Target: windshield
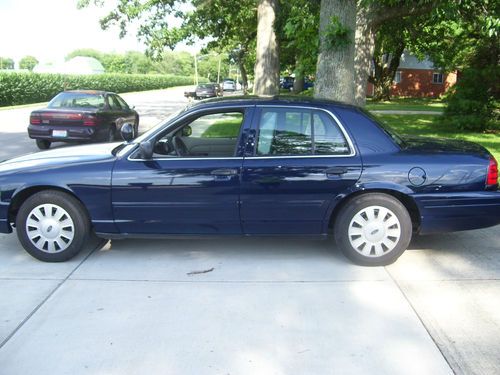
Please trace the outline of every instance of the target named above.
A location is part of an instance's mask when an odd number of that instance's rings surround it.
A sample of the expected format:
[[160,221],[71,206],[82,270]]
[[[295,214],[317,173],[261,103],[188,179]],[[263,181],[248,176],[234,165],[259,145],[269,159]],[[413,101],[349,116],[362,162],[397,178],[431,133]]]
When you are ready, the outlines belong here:
[[378,119],[369,112],[367,110],[361,109],[363,113],[379,126],[398,146],[403,147],[405,146],[405,142],[402,136],[398,133],[391,127],[385,123],[384,123]]
[[105,104],[105,100],[104,95],[100,94],[81,93],[73,92],[64,92],[59,94],[48,103],[48,108],[104,108]]
[[214,88],[215,85],[213,84],[202,84],[198,85],[198,88],[207,88],[211,89]]
[[191,106],[186,106],[180,110],[171,114],[170,116],[163,120],[153,127],[144,133],[139,137],[133,140],[134,143],[139,143],[147,139],[153,134],[157,132],[159,128],[161,128],[170,123],[171,121],[179,116],[187,110]]

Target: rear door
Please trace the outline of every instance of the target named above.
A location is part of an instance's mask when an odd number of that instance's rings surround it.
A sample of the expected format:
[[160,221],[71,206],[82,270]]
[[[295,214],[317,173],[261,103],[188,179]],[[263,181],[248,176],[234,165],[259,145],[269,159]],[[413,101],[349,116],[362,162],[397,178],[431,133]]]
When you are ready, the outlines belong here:
[[254,138],[252,148],[246,156],[243,164],[241,188],[241,217],[244,234],[307,234],[314,235],[326,233],[329,215],[336,198],[354,185],[361,175],[361,160],[346,132],[333,114],[326,110],[310,108],[300,108],[289,106],[263,106],[256,110],[251,132]]

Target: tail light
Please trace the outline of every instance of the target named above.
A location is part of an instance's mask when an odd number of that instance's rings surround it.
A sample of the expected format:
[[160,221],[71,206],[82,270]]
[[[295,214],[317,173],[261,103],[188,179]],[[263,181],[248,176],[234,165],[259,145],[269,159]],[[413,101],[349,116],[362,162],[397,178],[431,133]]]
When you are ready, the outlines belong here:
[[98,120],[97,116],[93,115],[84,115],[83,120],[83,125],[86,126],[95,126],[98,124]]
[[495,158],[492,156],[490,159],[487,176],[486,185],[497,185],[498,181],[498,164]]
[[30,117],[30,124],[33,125],[40,125],[42,121],[41,116],[37,114],[31,114]]

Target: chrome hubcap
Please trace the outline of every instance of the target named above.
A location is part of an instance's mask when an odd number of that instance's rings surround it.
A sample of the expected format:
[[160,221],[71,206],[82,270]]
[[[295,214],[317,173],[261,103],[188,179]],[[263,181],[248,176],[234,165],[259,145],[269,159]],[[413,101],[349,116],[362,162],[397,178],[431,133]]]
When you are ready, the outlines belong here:
[[394,249],[398,243],[401,236],[401,225],[396,215],[390,210],[384,207],[378,206],[371,206],[364,208],[355,215],[349,225],[348,234],[350,243],[355,250],[364,256],[373,257],[379,257],[386,254]]
[[68,248],[72,243],[74,236],[74,223],[67,211],[61,207],[53,204],[44,204],[34,208],[30,213],[26,221],[26,233],[32,244],[39,250],[48,253],[55,253],[60,252]]

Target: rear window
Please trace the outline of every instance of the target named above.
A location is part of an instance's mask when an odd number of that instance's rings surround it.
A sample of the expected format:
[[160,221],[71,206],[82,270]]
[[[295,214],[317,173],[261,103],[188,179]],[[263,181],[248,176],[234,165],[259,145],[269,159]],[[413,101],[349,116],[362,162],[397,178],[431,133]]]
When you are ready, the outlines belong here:
[[53,99],[52,99],[48,105],[49,108],[103,108],[105,105],[105,99],[103,94],[73,93],[65,92],[59,94]]

